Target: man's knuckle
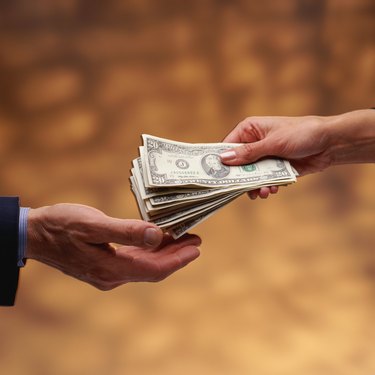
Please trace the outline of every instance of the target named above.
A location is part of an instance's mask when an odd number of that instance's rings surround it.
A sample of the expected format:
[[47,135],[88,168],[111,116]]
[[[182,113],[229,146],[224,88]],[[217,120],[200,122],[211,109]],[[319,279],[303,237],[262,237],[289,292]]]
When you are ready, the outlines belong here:
[[152,281],[155,282],[159,282],[164,280],[167,276],[166,274],[158,274],[160,275],[155,275]]
[[159,267],[160,266],[156,266],[153,273],[152,281],[154,282],[158,282],[164,280],[167,276],[167,272]]
[[92,284],[95,288],[101,291],[108,291],[112,289],[110,285],[102,282],[97,282]]
[[119,285],[118,282],[112,273],[108,272],[106,272],[96,276],[95,280],[92,281],[91,284],[98,289],[104,291],[112,290],[113,289],[117,286]]
[[103,291],[109,291],[114,289],[120,285],[121,285],[121,283],[112,281],[103,281],[99,283],[100,288],[99,289]]

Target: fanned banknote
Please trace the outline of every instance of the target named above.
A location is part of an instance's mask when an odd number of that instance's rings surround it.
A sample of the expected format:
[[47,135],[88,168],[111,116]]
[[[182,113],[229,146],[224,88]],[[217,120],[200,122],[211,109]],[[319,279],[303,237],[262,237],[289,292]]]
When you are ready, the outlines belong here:
[[264,186],[285,185],[296,182],[297,173],[288,161],[274,158],[266,159],[251,164],[238,166],[227,166],[221,163],[219,155],[226,150],[231,149],[240,144],[216,143],[201,143],[193,144],[174,141],[144,134],[143,139],[143,145],[139,149],[140,157],[134,160],[130,178],[131,186],[143,219],[155,223],[176,238],[181,236],[193,227],[209,217],[218,210],[244,193]]

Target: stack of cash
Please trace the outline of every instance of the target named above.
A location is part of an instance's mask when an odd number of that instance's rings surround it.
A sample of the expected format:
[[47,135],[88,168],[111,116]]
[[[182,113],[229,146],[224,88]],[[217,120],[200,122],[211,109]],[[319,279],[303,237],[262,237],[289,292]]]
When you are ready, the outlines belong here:
[[190,144],[170,140],[148,135],[142,135],[144,145],[139,148],[140,157],[133,160],[130,180],[132,190],[135,196],[143,219],[156,224],[175,238],[179,237],[196,225],[209,217],[218,210],[244,193],[265,186],[290,184],[296,181],[297,172],[293,169],[288,161],[277,159],[265,159],[252,164],[237,166],[227,166],[221,163],[219,155],[223,152],[236,146],[238,144],[212,143]]

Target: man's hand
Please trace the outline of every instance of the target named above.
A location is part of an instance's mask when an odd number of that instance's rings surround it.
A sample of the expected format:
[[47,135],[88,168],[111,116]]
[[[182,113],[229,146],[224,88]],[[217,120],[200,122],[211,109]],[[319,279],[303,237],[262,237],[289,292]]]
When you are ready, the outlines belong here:
[[[200,238],[194,235],[185,235],[177,241],[164,234],[156,225],[139,220],[130,220],[113,218],[94,208],[76,204],[59,204],[30,210],[28,218],[28,242],[26,252],[26,257],[42,262],[60,270],[67,274],[92,285],[102,290],[109,290],[128,282],[143,281],[159,281],[186,265],[199,256],[198,246],[201,242]],[[113,243],[121,245],[117,248]]]

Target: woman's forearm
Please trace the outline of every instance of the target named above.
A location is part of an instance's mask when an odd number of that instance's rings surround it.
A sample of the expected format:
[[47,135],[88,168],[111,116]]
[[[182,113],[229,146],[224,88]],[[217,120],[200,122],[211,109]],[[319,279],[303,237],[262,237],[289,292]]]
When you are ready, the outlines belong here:
[[356,163],[370,163],[375,162],[375,110],[370,109],[359,110],[331,117],[325,126],[329,139],[329,146],[328,150],[331,156],[332,164],[334,165]]

